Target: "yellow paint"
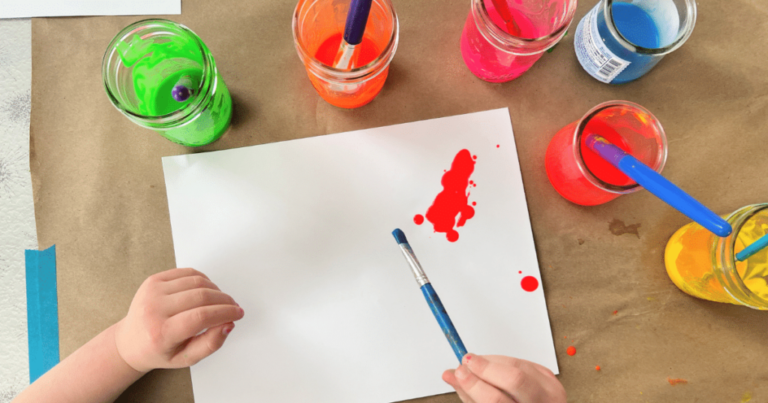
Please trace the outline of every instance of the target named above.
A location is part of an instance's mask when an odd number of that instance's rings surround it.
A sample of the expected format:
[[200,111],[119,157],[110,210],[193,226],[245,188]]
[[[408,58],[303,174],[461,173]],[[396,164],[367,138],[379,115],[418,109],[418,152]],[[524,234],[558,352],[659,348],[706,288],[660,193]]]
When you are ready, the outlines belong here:
[[747,402],[751,401],[752,395],[748,390],[747,392],[745,392],[741,399],[741,403],[747,403]]
[[[713,243],[717,241],[717,237],[696,223],[690,223],[677,231],[668,242],[665,253],[665,263],[668,274],[674,283],[683,291],[695,297],[713,301],[738,304],[723,287],[715,276],[711,252]],[[736,269],[747,288],[755,294],[768,300],[768,248],[759,252],[743,262],[736,262]],[[768,232],[768,209],[764,209],[753,216],[741,227],[737,236],[733,254],[740,252],[747,246]]]

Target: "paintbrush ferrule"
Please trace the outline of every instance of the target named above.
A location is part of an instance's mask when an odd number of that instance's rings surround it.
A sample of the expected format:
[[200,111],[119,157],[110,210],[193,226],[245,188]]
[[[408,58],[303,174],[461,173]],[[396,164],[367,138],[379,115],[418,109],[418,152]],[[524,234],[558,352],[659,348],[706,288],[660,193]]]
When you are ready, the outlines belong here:
[[402,252],[412,271],[417,282],[420,287],[430,282],[421,266],[412,249],[408,243],[400,243],[399,245]]

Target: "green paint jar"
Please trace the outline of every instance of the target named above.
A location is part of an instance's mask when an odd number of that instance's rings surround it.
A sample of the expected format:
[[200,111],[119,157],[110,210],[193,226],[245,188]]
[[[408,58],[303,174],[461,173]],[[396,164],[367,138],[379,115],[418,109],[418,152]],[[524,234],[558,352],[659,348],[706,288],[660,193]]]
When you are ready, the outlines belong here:
[[[173,142],[192,147],[209,144],[218,139],[225,133],[231,123],[232,103],[230,94],[218,71],[212,54],[199,37],[187,27],[168,20],[155,19],[139,21],[125,28],[113,38],[104,55],[102,66],[102,72],[105,90],[110,100],[117,109],[137,125],[154,130]],[[188,89],[188,93],[183,100],[174,93],[174,88]]]

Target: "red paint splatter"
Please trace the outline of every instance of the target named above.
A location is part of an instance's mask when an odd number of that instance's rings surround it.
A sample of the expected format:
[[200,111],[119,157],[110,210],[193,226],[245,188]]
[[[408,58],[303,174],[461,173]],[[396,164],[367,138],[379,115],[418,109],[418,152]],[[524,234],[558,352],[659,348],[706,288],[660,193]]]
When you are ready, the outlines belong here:
[[501,146],[498,144],[497,143],[496,148],[499,148]]
[[462,149],[455,157],[450,169],[443,176],[441,182],[443,189],[436,197],[434,201],[425,214],[427,220],[433,224],[435,232],[445,233],[448,241],[453,242],[458,241],[459,235],[455,228],[461,227],[474,216],[476,210],[468,204],[468,190],[469,178],[473,172],[475,163],[468,150]]
[[601,369],[602,368],[598,365],[595,367],[596,371],[600,371]]
[[472,180],[469,181],[470,184],[474,184],[474,181]]
[[518,271],[519,274],[522,274],[522,271]]
[[680,384],[686,384],[689,382],[685,379],[675,378],[667,378],[668,381],[670,385],[674,386]]
[[613,310],[613,315],[617,315],[618,311],[619,310],[615,310],[614,312]]
[[476,206],[476,202],[474,200],[472,203],[473,206]]
[[471,157],[476,160],[478,158],[476,157],[478,156],[474,155]]
[[418,214],[414,216],[414,220],[413,218],[415,224],[420,225],[423,223],[424,219],[424,217],[420,214]]
[[522,289],[528,292],[532,292],[535,291],[538,287],[539,283],[537,279],[531,276],[527,276],[522,279],[521,283]]
[[574,356],[576,353],[576,348],[573,346],[569,346],[567,349],[566,353],[570,356]]

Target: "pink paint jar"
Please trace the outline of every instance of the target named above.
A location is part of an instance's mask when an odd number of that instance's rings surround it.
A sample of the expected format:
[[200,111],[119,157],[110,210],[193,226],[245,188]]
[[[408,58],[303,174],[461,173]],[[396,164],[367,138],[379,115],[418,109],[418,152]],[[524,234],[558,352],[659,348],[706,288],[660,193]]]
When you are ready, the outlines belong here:
[[577,5],[577,0],[471,0],[471,9],[464,27],[461,40],[461,49],[464,62],[472,73],[480,79],[490,82],[505,82],[517,78],[530,68],[545,52],[559,42],[565,34],[573,18]]

